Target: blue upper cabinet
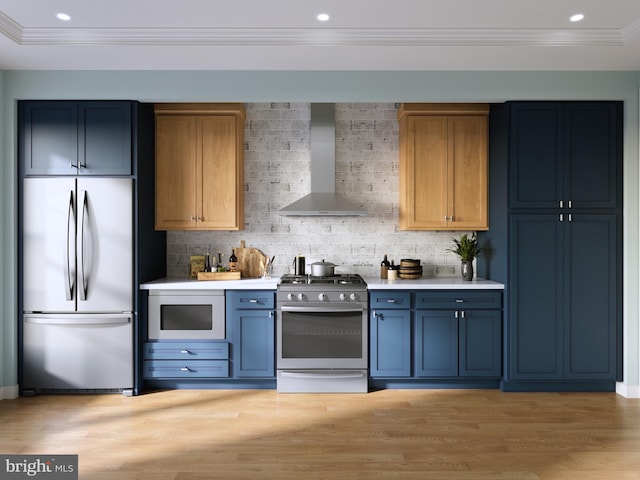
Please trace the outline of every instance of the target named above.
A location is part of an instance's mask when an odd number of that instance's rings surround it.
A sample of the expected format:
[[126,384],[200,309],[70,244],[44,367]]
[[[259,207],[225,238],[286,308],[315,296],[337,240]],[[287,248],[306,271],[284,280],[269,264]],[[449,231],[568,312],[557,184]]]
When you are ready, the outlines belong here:
[[19,143],[19,154],[23,169],[24,175],[100,175],[127,176],[132,174],[132,101],[25,101],[20,103],[19,110],[21,129],[21,137]]
[[510,171],[510,207],[514,209],[533,208],[614,208],[619,204],[619,190],[616,186],[621,174],[620,168],[621,150],[620,102],[517,102],[512,104],[511,114]]

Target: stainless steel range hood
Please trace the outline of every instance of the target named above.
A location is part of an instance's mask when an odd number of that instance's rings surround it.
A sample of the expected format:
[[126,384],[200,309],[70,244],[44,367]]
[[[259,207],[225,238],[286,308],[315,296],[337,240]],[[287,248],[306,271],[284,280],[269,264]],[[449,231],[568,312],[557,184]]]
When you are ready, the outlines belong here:
[[311,193],[291,204],[279,210],[278,214],[285,216],[356,216],[367,215],[366,211],[348,200],[337,195],[335,191],[335,108],[334,104],[311,104]]

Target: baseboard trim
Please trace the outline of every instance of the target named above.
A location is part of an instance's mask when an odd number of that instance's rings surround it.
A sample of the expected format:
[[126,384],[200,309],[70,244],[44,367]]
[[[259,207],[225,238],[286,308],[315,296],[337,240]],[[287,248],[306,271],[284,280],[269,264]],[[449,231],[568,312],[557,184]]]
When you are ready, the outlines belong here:
[[0,387],[0,400],[7,399],[14,399],[18,398],[19,394],[19,388],[18,384],[13,386],[4,386]]
[[640,398],[640,385],[628,385],[620,382],[616,384],[616,393],[626,398]]

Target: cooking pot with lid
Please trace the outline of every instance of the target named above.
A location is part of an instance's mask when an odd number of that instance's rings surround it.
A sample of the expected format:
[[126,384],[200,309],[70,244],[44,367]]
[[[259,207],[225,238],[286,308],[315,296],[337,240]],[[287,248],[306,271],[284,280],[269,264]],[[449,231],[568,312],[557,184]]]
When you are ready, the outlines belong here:
[[323,258],[323,260],[319,262],[315,262],[311,264],[311,272],[312,276],[333,276],[334,274],[335,264],[329,262],[325,262]]

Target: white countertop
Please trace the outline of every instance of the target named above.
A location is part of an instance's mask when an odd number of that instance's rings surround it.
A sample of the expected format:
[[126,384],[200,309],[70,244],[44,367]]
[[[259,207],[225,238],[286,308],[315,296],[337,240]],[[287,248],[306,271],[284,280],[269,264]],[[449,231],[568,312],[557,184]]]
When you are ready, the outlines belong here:
[[388,290],[392,289],[405,290],[428,290],[432,289],[451,290],[460,289],[471,290],[504,289],[504,284],[480,278],[476,278],[471,281],[464,281],[459,277],[425,277],[413,280],[400,279],[396,280],[385,280],[373,277],[366,277],[365,280],[369,290]]
[[269,279],[264,279],[260,278],[256,279],[226,280],[205,280],[201,281],[184,278],[174,278],[168,277],[141,284],[140,288],[143,290],[275,290],[279,281],[279,277],[273,277]]
[[[458,277],[426,277],[414,280],[384,280],[373,277],[366,277],[365,280],[369,290],[388,290],[392,289],[405,290],[445,289],[449,290],[462,289],[480,290],[493,289],[504,290],[504,285],[498,282],[477,278],[471,281],[464,281]],[[201,281],[182,278],[168,278],[160,279],[142,284],[140,288],[144,290],[275,290],[280,277],[274,277],[267,279],[219,280],[213,281]]]

